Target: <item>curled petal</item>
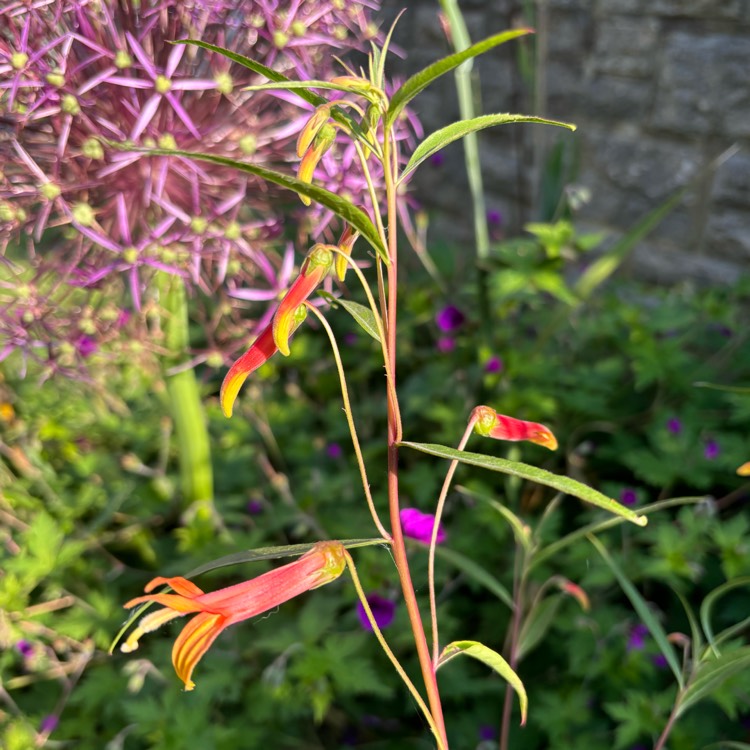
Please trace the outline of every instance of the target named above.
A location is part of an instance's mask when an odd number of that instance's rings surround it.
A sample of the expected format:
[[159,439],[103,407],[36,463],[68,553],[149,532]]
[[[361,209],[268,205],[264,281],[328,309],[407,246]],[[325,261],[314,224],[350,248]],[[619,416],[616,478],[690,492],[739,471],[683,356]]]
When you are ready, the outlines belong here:
[[203,612],[188,622],[174,643],[172,654],[173,665],[178,676],[184,682],[186,691],[194,690],[195,684],[191,679],[194,668],[224,628],[231,624],[231,620],[222,615]]
[[316,109],[299,134],[296,146],[297,156],[302,158],[311,146],[317,134],[330,117],[331,103],[322,105]]
[[354,243],[360,234],[350,226],[352,225],[347,225],[339,239],[338,245],[338,249],[346,255],[344,256],[337,252],[334,262],[336,277],[343,283],[348,266],[347,258],[351,256]]
[[750,476],[750,460],[742,465],[737,469],[737,474],[740,476]]
[[[308,183],[312,183],[314,171],[323,156],[331,147],[335,139],[335,128],[325,123],[320,129],[314,138],[313,145],[307,149],[300,163],[297,176],[299,180]],[[300,200],[307,206],[311,205],[311,199],[305,195],[299,194]]]

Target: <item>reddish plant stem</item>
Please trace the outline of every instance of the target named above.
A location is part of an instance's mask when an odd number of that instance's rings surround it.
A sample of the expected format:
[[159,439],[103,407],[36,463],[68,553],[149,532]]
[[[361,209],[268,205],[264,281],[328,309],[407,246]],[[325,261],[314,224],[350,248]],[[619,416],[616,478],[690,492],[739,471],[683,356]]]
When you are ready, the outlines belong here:
[[[519,546],[516,557],[516,568],[514,578],[514,605],[508,649],[508,663],[515,672],[518,661],[518,642],[523,615],[524,601],[524,590],[526,577],[524,553]],[[508,683],[505,694],[500,730],[499,750],[508,750],[509,732],[513,698],[513,690]],[[519,572],[519,568],[524,568],[523,572]]]
[[[389,397],[388,404],[388,492],[392,539],[392,549],[414,638],[431,714],[439,733],[438,744],[448,750],[448,745],[444,719],[437,681],[411,576],[401,527],[400,514],[398,471],[398,443],[403,435],[398,405]],[[397,220],[395,178],[396,152],[392,154],[390,137],[387,133],[384,141],[383,158],[387,199],[388,251],[390,262],[387,273],[388,281],[387,315],[382,316],[387,320],[387,352],[395,392],[396,366],[397,277]]]

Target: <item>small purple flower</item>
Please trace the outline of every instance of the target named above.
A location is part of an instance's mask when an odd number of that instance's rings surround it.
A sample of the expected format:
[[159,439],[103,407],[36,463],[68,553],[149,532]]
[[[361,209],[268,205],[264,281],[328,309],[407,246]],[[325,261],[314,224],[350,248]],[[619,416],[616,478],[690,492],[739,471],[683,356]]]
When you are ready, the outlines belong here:
[[16,648],[21,655],[25,658],[29,658],[33,654],[34,650],[33,646],[28,640],[23,639],[16,642]]
[[247,502],[246,508],[248,515],[258,515],[264,512],[264,504],[261,500],[257,499],[253,499]]
[[[400,513],[400,518],[404,535],[411,538],[426,544],[430,543],[432,532],[434,527],[435,519],[434,515],[422,512],[414,508],[403,508]],[[437,544],[441,543],[445,540],[446,536],[442,523],[438,528],[437,539]]]
[[626,647],[626,650],[629,652],[643,649],[645,645],[645,639],[649,632],[647,627],[644,624],[640,623],[633,627],[630,633]]
[[445,158],[443,151],[439,151],[430,156],[428,160],[431,167],[438,168],[444,164]]
[[504,364],[502,359],[496,355],[492,355],[486,362],[484,366],[484,371],[488,374],[492,374],[500,372],[504,369]]
[[357,334],[353,332],[349,332],[344,336],[343,340],[346,346],[352,346],[356,345],[359,340],[359,338]]
[[666,669],[668,665],[666,657],[661,653],[657,653],[652,658],[652,663],[659,669]]
[[455,340],[450,337],[440,337],[437,342],[437,348],[439,352],[444,353],[448,353],[454,350],[455,346]]
[[480,741],[494,741],[497,736],[497,731],[493,726],[489,725],[482,725],[479,729],[479,735]]
[[441,331],[448,333],[456,330],[462,326],[465,321],[465,317],[460,309],[452,305],[448,305],[437,313],[436,318],[436,322]]
[[54,731],[58,725],[59,721],[59,716],[52,714],[44,717],[40,725],[40,732],[48,734]]
[[503,223],[503,219],[502,215],[500,211],[496,209],[491,210],[487,211],[487,222],[490,226],[497,227],[501,227]]
[[680,434],[682,430],[682,424],[680,420],[676,417],[672,417],[666,422],[667,429],[671,434],[676,435]]
[[705,442],[704,447],[704,455],[707,460],[715,460],[719,456],[720,452],[720,448],[718,443],[714,439],[710,439]]
[[620,501],[623,505],[628,506],[632,506],[638,503],[638,499],[636,490],[630,487],[626,487],[621,490],[620,497]]
[[338,443],[332,442],[327,445],[326,449],[326,453],[329,458],[336,460],[341,458],[343,454],[342,448]]
[[[381,630],[387,628],[392,622],[395,616],[396,603],[391,600],[376,594],[367,595],[367,600],[377,625]],[[373,629],[360,600],[357,605],[357,612],[361,625],[365,630],[372,631]]]
[[98,347],[95,341],[87,335],[82,335],[73,343],[76,349],[83,358],[87,358],[92,355],[96,351]]

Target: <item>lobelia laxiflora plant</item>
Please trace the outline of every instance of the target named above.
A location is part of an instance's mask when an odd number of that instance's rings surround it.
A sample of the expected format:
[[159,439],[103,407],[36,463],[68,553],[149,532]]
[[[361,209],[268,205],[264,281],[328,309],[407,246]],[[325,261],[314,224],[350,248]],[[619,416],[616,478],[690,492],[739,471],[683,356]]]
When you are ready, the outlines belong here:
[[[317,203],[338,216],[345,225],[338,244],[313,244],[302,267],[265,330],[228,372],[221,387],[220,400],[224,415],[232,416],[244,379],[278,351],[288,355],[291,336],[310,313],[316,318],[328,336],[340,381],[343,405],[362,481],[362,493],[378,535],[370,540],[344,540],[326,543],[341,548],[368,623],[429,725],[437,747],[448,750],[449,736],[437,679],[438,670],[458,655],[472,656],[498,672],[518,695],[524,724],[527,710],[526,692],[512,665],[491,647],[470,639],[440,643],[434,572],[436,546],[451,537],[440,521],[448,490],[458,463],[462,462],[541,483],[599,507],[642,527],[647,519],[581,483],[526,464],[463,450],[472,434],[507,441],[527,441],[554,450],[558,444],[549,427],[500,414],[488,406],[475,407],[457,448],[405,440],[397,384],[399,233],[398,193],[416,167],[449,143],[491,125],[520,122],[573,126],[537,117],[507,114],[489,115],[445,126],[423,139],[406,159],[395,128],[410,101],[432,82],[477,55],[531,32],[522,28],[494,35],[427,67],[390,92],[384,84],[384,69],[391,33],[379,48],[373,43],[367,70],[354,71],[326,80],[291,80],[278,71],[220,48],[211,48],[271,80],[253,88],[291,93],[314,109],[298,140],[300,167],[296,177],[249,161],[234,161],[208,153],[176,152],[182,157],[227,166],[296,192],[304,202]],[[339,304],[379,345],[383,358],[387,412],[387,460],[384,466],[367,465],[359,442],[356,422],[336,339],[324,312],[311,304],[309,297],[333,271],[341,279],[349,267],[363,287],[368,306],[342,299]],[[258,582],[258,602],[249,603],[256,586],[251,582],[207,595],[183,579],[158,579],[148,585],[171,584],[177,594],[150,594],[127,604],[156,601],[168,608],[144,618],[124,648],[130,650],[141,634],[182,613],[199,612],[200,623],[178,637],[173,654],[178,674],[192,688],[190,669],[227,622],[220,617],[242,619],[273,605]],[[408,675],[384,637],[347,548],[369,543],[386,547],[393,560],[406,607],[421,675],[422,688]],[[449,459],[450,465],[434,508],[427,512],[401,506],[399,454],[403,448]],[[340,142],[331,139],[333,129],[348,138],[367,183],[369,201],[360,205],[319,185],[317,164]],[[409,537],[428,545],[430,614],[428,630],[415,591],[404,537]],[[279,603],[313,587],[308,579],[297,581],[297,570],[306,571],[316,563],[307,562],[298,568],[287,565],[272,572],[285,588],[275,594]],[[558,577],[555,587],[587,606],[586,594],[574,583]],[[372,277],[368,279],[356,260],[364,254],[354,240],[369,244]],[[385,489],[387,508],[376,502],[371,487]],[[519,521],[514,524],[522,538],[531,532]],[[186,641],[195,639],[195,650],[185,657]],[[298,545],[299,551],[314,550],[320,546]],[[382,188],[371,178],[382,173]],[[288,555],[290,550],[280,547],[278,556]],[[332,92],[330,100],[317,91]]]

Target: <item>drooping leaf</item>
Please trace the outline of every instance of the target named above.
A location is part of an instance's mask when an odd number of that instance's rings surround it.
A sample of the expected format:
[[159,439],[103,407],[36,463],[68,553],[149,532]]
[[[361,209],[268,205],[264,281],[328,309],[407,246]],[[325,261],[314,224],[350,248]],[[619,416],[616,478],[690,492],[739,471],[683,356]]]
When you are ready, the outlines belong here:
[[454,53],[431,64],[408,79],[402,85],[391,97],[389,108],[385,117],[386,128],[392,124],[408,103],[436,79],[457,67],[462,63],[483,53],[503,43],[524,35],[532,33],[531,29],[524,28],[507,31],[492,36],[475,44],[460,52]]
[[317,185],[299,180],[295,177],[261,167],[257,165],[217,155],[198,152],[193,152],[174,149],[142,148],[128,144],[106,141],[107,145],[125,151],[131,151],[151,154],[155,156],[176,156],[193,159],[231,168],[257,176],[272,183],[306,196],[327,207],[359,231],[378,253],[385,264],[390,264],[387,251],[380,238],[374,225],[367,214],[349,201]]
[[711,389],[735,394],[746,395],[750,395],[750,387],[740,386],[734,386],[710,383],[710,382],[699,381],[692,384],[695,387]]
[[480,661],[495,671],[509,683],[518,695],[521,711],[521,724],[524,725],[526,721],[528,705],[528,698],[523,683],[515,672],[501,655],[483,644],[475,641],[464,640],[450,643],[443,650],[438,660],[436,668],[440,667],[457,656],[462,655],[469,656]]
[[685,682],[679,662],[674,648],[667,638],[666,633],[658,620],[654,615],[645,600],[612,557],[597,537],[589,533],[587,537],[591,543],[595,547],[617,579],[620,585],[642,622],[647,627],[665,658],[677,681],[681,690],[684,686]]
[[511,123],[533,123],[553,125],[575,130],[576,126],[570,123],[532,116],[504,113],[506,114],[489,114],[455,122],[428,135],[417,147],[412,154],[399,179],[404,179],[424,161],[432,155],[454,141],[464,137],[468,134],[493,126]]
[[517,542],[528,552],[531,544],[531,530],[518,516],[505,506],[493,499],[472,491],[464,487],[456,487],[458,491],[465,495],[489,505],[501,515],[508,523],[511,527]]
[[610,498],[587,486],[568,477],[557,475],[530,465],[487,455],[458,450],[442,445],[404,441],[399,444],[431,455],[451,460],[457,460],[461,462],[543,484],[602,508],[640,526],[646,525],[647,521],[646,517],[637,514]]
[[530,611],[523,623],[519,636],[517,650],[519,662],[542,641],[554,621],[556,615],[563,598],[563,594],[552,594],[541,601]]
[[338,298],[335,303],[341,306],[349,313],[365,332],[380,343],[380,337],[375,317],[371,309],[364,305],[351,301]]
[[685,690],[679,698],[675,713],[678,717],[698,702],[709,695],[731,677],[750,669],[750,645],[734,651],[725,653],[718,657],[705,660],[698,667],[695,674]]
[[437,546],[436,551],[437,557],[452,564],[467,576],[484,587],[496,596],[512,610],[514,605],[511,595],[505,586],[487,570],[470,558],[448,547]]
[[712,614],[712,610],[717,600],[733,589],[750,586],[750,576],[744,576],[729,581],[713,590],[706,596],[701,605],[700,610],[700,618],[702,627],[711,648],[715,655],[719,656],[717,640],[714,636],[711,620]]

